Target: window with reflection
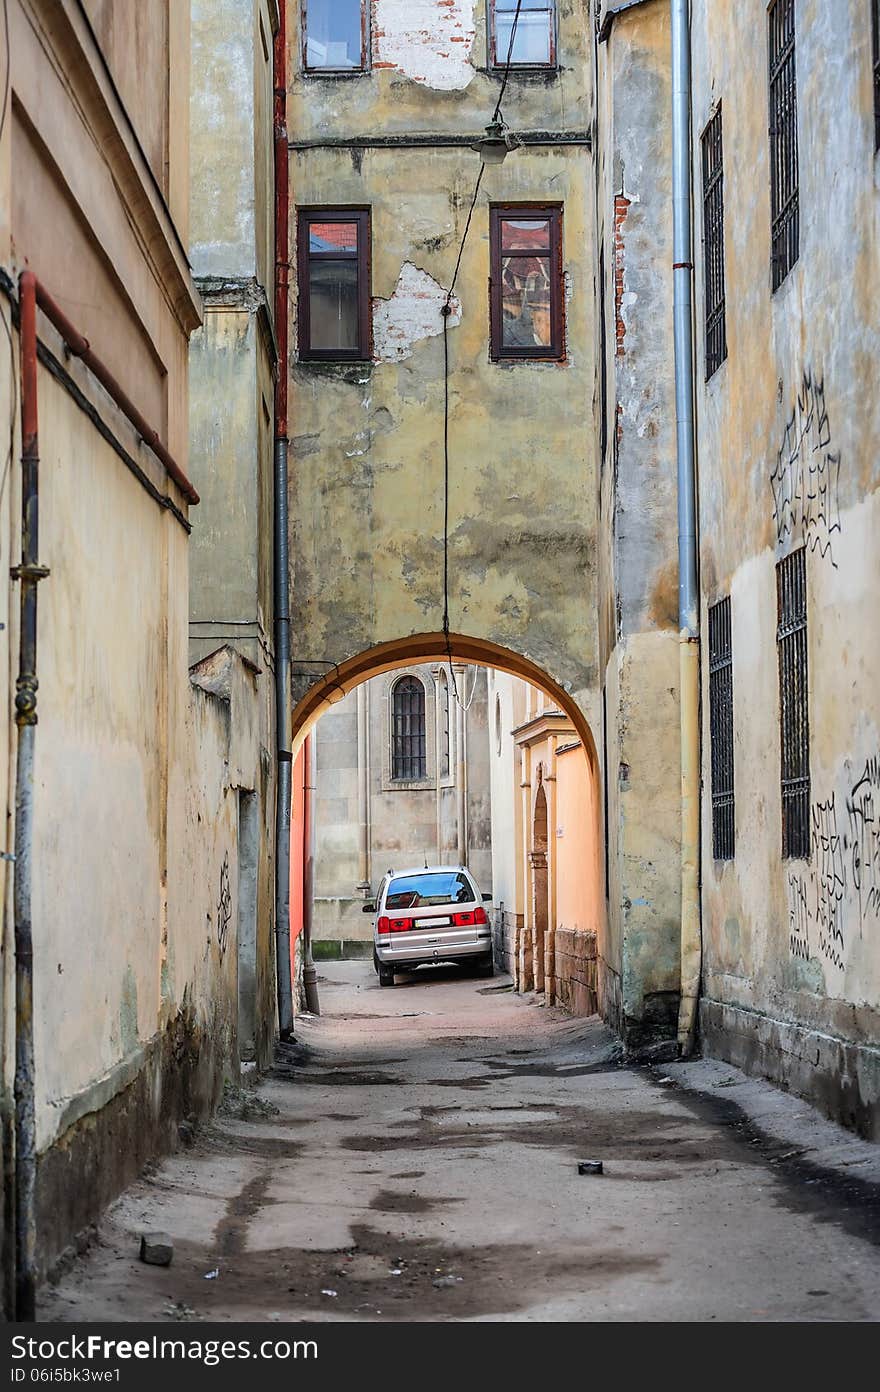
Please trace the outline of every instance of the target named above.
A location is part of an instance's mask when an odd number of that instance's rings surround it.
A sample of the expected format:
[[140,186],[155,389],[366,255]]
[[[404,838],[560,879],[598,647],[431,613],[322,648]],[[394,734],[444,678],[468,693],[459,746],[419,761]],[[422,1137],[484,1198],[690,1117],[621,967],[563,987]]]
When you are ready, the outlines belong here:
[[490,64],[494,67],[506,67],[509,53],[511,67],[556,67],[556,7],[552,0],[521,0],[518,17],[517,12],[517,0],[490,0]]
[[367,66],[368,49],[367,40],[368,9],[366,0],[304,0],[304,31],[303,54],[305,70],[316,72],[340,72],[364,70]]
[[564,344],[561,247],[562,209],[557,205],[495,205],[490,210],[490,248],[491,268],[490,295],[492,354],[493,359],[562,358]]
[[298,229],[298,312],[299,356],[304,359],[358,360],[370,357],[369,270],[369,212],[364,209],[300,210]]

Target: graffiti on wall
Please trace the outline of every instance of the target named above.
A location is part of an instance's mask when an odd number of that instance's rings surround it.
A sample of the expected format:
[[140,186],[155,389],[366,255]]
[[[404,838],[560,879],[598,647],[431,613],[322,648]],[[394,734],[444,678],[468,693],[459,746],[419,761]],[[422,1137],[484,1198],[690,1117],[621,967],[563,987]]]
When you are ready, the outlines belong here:
[[219,897],[217,909],[217,937],[221,958],[225,953],[228,941],[232,904],[231,895],[228,850],[221,865]]
[[831,449],[831,430],[825,403],[824,381],[805,370],[770,477],[777,541],[780,546],[790,539],[806,544],[836,565],[833,552],[834,537],[841,529],[839,502],[839,481],[841,453]]
[[848,939],[856,929],[860,936],[868,923],[880,922],[880,755],[873,755],[849,774],[840,817],[835,793],[811,806],[811,863],[807,871],[788,874],[789,942],[791,954],[804,960],[817,955],[842,971],[845,967]]
[[853,890],[857,901],[860,931],[868,917],[880,918],[880,827],[877,817],[880,800],[880,756],[875,755],[866,761],[847,798],[848,831],[847,835]]

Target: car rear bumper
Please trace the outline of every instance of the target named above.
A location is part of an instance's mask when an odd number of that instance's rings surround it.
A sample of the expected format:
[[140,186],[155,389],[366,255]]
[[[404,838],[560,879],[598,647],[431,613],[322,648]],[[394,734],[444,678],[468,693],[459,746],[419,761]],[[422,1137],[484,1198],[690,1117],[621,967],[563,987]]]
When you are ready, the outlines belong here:
[[484,957],[492,951],[492,938],[490,930],[465,937],[453,937],[428,943],[398,943],[380,938],[376,939],[376,954],[379,961],[387,965],[403,966],[435,961],[452,961],[473,957]]

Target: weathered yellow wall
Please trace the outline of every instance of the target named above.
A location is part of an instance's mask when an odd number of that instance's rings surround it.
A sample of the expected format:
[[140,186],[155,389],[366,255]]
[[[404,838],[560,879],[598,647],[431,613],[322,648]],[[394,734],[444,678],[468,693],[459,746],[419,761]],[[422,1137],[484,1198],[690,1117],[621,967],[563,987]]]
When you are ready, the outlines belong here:
[[[474,11],[473,36],[441,62],[424,43],[421,81],[392,66],[343,82],[298,73],[298,27],[293,24],[289,124],[297,142],[291,157],[291,186],[297,205],[368,204],[372,207],[372,289],[379,361],[346,367],[293,362],[291,370],[293,625],[302,659],[336,661],[384,640],[440,628],[442,613],[442,337],[411,334],[405,293],[390,302],[402,274],[416,268],[436,281],[438,331],[441,289],[451,278],[479,165],[477,156],[467,148],[343,148],[349,137],[385,137],[423,131],[431,137],[478,135],[491,114],[499,83],[483,73],[483,6],[477,5]],[[519,150],[485,175],[456,287],[463,308],[461,324],[450,328],[450,606],[452,627],[525,653],[574,694],[592,723],[596,719],[595,498],[589,437],[589,404],[592,393],[591,194],[586,146],[545,144]],[[562,200],[568,353],[566,363],[492,364],[488,354],[488,202]],[[579,8],[561,15],[562,70],[553,78],[510,80],[504,114],[514,129],[586,132],[589,118],[588,38]],[[382,326],[388,316],[400,333],[398,353]],[[405,7],[390,5],[385,18],[402,26]],[[302,695],[309,678],[295,676],[295,695]]]
[[597,382],[596,444],[600,476],[599,579],[598,613],[605,716],[603,759],[607,772],[608,880],[608,934],[599,942],[599,978],[603,1012],[636,1044],[674,1035],[679,985],[680,835],[675,430],[671,333],[671,111],[669,7],[661,0],[653,0],[616,17],[606,43],[597,44],[596,255],[602,274],[602,302],[597,308],[599,358],[604,367]]
[[[723,111],[727,360],[704,386],[702,335],[698,335],[701,566],[705,607],[731,595],[735,745],[736,855],[732,863],[713,862],[708,725],[704,742],[704,1020],[714,1049],[774,1075],[798,1090],[826,1089],[825,1101],[843,1118],[867,1128],[880,1096],[876,1051],[880,1039],[880,846],[873,831],[880,772],[880,658],[875,619],[880,570],[877,553],[880,405],[874,385],[879,344],[875,288],[878,272],[877,170],[874,150],[870,26],[858,0],[799,0],[796,10],[801,255],[780,288],[771,294],[766,22],[747,22],[739,6],[702,0],[694,8],[694,141],[720,99]],[[776,643],[776,561],[801,545],[807,546],[811,852],[809,860],[781,860],[780,728]],[[697,265],[697,323],[702,325],[702,273]]]

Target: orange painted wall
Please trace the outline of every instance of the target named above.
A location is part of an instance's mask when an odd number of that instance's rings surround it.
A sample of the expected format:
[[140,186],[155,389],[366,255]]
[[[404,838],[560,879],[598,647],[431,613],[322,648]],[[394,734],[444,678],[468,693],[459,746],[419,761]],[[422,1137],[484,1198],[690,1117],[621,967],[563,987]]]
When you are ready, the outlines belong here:
[[599,852],[598,809],[595,782],[581,746],[557,754],[556,769],[557,782],[556,837],[557,867],[556,896],[556,922],[558,927],[598,931],[601,924],[603,886]]

